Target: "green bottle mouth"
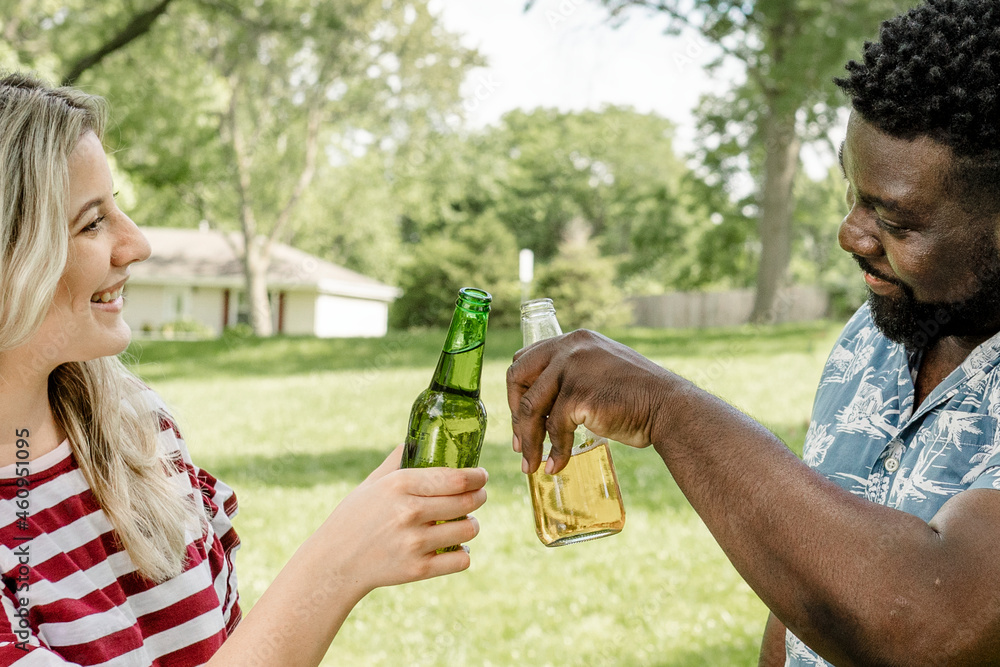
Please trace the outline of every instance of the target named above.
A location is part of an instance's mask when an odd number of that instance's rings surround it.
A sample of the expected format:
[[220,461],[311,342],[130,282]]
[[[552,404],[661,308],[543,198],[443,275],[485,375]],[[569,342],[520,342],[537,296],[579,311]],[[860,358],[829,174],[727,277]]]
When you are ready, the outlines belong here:
[[464,287],[459,290],[459,296],[456,305],[470,312],[483,313],[489,313],[492,297],[490,293],[482,289],[471,287]]

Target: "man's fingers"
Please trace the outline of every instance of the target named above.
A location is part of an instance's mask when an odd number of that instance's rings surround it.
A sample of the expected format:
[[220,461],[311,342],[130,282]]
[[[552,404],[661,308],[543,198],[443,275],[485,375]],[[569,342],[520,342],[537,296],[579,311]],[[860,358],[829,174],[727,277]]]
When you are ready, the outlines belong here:
[[542,455],[543,444],[546,433],[546,422],[552,406],[558,396],[560,387],[558,370],[552,365],[548,365],[521,396],[516,408],[512,408],[512,430],[519,441],[525,463],[522,469],[526,472],[532,472],[538,468]]
[[545,469],[546,473],[553,474],[563,469],[570,460],[574,443],[574,437],[577,424],[572,418],[565,401],[560,398],[557,398],[550,411],[546,424],[546,429],[551,443],[551,447]]
[[[544,422],[545,412],[539,413],[537,417],[532,417],[535,412],[532,408],[532,404],[535,399],[531,396],[525,396],[542,372],[547,368],[550,358],[545,352],[546,344],[552,341],[548,339],[523,348],[516,353],[506,375],[506,382],[508,405],[511,415],[512,429],[512,447],[514,451],[523,455],[522,471],[526,473],[533,472],[541,461],[544,430],[537,422]],[[524,424],[525,431],[523,434],[520,424]]]
[[508,406],[512,414],[516,413],[524,393],[538,380],[540,375],[548,368],[554,356],[560,348],[555,342],[559,337],[537,342],[515,353],[512,364],[508,369],[506,376]]
[[514,362],[518,361],[520,357],[533,348],[544,341],[536,341],[536,342],[526,346],[514,353],[513,360]]
[[506,373],[506,382],[508,406],[512,414],[516,414],[522,397],[544,366],[537,366],[537,372],[532,372],[532,367],[529,360],[522,359],[522,354],[526,351],[523,349],[514,355],[514,360]]

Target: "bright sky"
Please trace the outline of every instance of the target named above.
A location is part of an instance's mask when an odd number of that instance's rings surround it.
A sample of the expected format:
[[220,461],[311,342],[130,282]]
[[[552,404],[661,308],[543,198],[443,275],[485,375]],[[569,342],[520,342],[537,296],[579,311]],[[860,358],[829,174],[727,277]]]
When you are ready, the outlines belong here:
[[475,72],[467,82],[466,110],[471,124],[479,126],[496,121],[504,112],[515,108],[556,107],[564,111],[600,108],[604,104],[630,105],[640,112],[654,111],[690,129],[691,112],[700,94],[710,89],[725,90],[726,81],[713,81],[703,68],[711,58],[712,49],[692,33],[673,38],[663,34],[665,19],[636,12],[617,29],[608,23],[608,12],[595,0],[537,0],[530,12],[523,12],[524,0],[432,0],[431,9],[440,12],[445,27],[464,36],[465,45],[477,48],[488,59],[489,67]]
[[[726,67],[713,75],[704,70],[715,54],[712,46],[690,30],[679,36],[663,35],[666,18],[633,10],[617,29],[608,23],[608,13],[597,0],[538,0],[528,13],[523,12],[524,0],[431,0],[432,11],[439,13],[446,28],[463,36],[465,45],[476,48],[488,59],[489,67],[475,71],[466,82],[466,112],[471,123],[477,127],[495,122],[504,112],[516,108],[556,107],[564,111],[600,108],[604,104],[630,105],[640,112],[655,112],[678,123],[676,146],[679,152],[689,152],[693,147],[694,133],[692,111],[702,93],[725,91],[742,72],[737,66]],[[816,159],[806,155],[807,164]]]

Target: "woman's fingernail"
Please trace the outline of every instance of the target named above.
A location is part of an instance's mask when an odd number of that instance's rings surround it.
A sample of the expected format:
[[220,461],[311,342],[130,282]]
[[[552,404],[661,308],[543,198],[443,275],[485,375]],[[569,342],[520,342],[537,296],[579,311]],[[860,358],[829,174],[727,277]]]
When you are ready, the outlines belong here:
[[522,459],[522,473],[527,474],[529,470],[529,466],[527,461],[526,459]]
[[516,435],[513,435],[512,443],[513,451],[517,453],[521,453],[521,448],[520,444],[519,439]]
[[553,471],[554,467],[554,461],[551,457],[546,461],[545,470],[546,474],[551,475]]

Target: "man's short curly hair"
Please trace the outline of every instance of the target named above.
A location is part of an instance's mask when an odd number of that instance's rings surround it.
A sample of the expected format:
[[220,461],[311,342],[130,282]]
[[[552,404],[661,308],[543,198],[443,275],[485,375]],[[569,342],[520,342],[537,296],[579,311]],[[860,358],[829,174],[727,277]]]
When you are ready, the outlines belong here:
[[905,139],[927,136],[951,148],[957,160],[956,168],[949,178],[958,185],[965,205],[972,211],[1000,213],[1000,3],[995,0],[927,0],[922,5],[882,23],[878,42],[865,42],[863,62],[852,61],[847,64],[848,76],[834,80],[850,96],[853,108],[867,121],[889,135]]

